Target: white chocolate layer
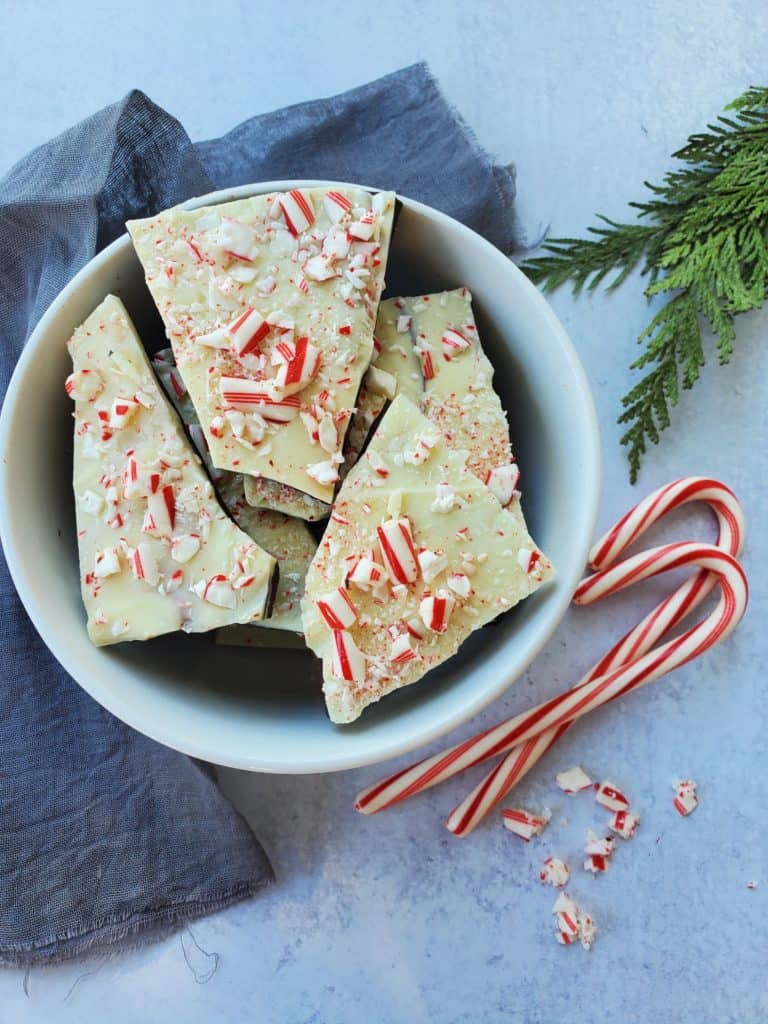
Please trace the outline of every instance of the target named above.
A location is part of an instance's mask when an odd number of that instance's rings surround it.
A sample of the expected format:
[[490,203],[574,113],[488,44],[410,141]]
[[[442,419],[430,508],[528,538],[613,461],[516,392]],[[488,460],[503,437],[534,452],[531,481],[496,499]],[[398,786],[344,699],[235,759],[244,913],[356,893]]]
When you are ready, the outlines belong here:
[[[344,438],[362,377],[371,360],[375,319],[381,294],[395,204],[393,193],[371,194],[361,189],[312,189],[254,197],[191,211],[172,209],[152,218],[127,223],[150,290],[161,313],[183,379],[205,432],[214,466],[285,484],[326,503],[332,502]],[[305,337],[319,354],[319,368],[309,369],[295,393],[275,397],[285,348],[299,343]],[[299,411],[309,414],[328,413],[335,427],[332,445],[324,447],[312,435]],[[251,395],[244,402],[234,397],[233,377],[249,382]],[[279,409],[252,395],[262,392],[283,403]],[[238,321],[249,310],[253,310],[247,331]],[[247,333],[255,324],[259,328],[249,348]],[[227,415],[240,411],[245,420]],[[285,415],[290,422],[274,422]]]
[[[140,341],[121,301],[110,295],[74,334],[69,343],[74,371],[66,385],[75,400],[74,482],[82,592],[87,613],[89,635],[96,645],[145,639],[172,631],[201,632],[232,623],[245,623],[263,616],[270,598],[275,561],[230,520],[220,506],[199,461],[155,379]],[[98,393],[85,398],[79,383],[85,370],[99,378]]]
[[[305,575],[318,544],[302,520],[289,517],[271,509],[253,508],[244,501],[242,474],[215,469],[210,463],[204,437],[198,437],[204,449],[199,453],[207,467],[222,502],[242,530],[277,560],[279,576],[270,617],[255,621],[251,625],[270,629],[297,632],[302,630],[300,601],[304,591]],[[164,389],[186,427],[199,425],[196,413],[188,394],[179,380],[171,349],[166,349],[154,356],[152,361]],[[220,634],[224,631],[218,631],[215,642],[235,642]]]
[[[307,575],[303,612],[306,643],[323,659],[325,700],[333,722],[346,723],[355,720],[366,706],[395,689],[412,684],[453,655],[467,636],[532,593],[554,572],[550,563],[536,548],[520,519],[503,508],[467,465],[463,456],[450,450],[434,425],[404,396],[397,397],[385,413],[364,455],[347,477],[337,497],[329,524]],[[344,586],[357,558],[374,556],[375,565],[388,562],[381,550],[378,527],[404,516],[410,524],[415,549],[436,555],[438,560],[421,558],[416,582],[396,583],[390,575],[383,590],[375,584],[364,590],[352,583],[347,591],[357,611],[357,620],[345,631],[365,658],[365,675],[359,682],[334,675],[334,638],[315,602],[336,588]],[[443,633],[425,625],[433,610],[425,592],[442,600],[449,613]],[[423,563],[441,567],[427,585],[421,573]],[[404,636],[409,636],[413,657],[405,649]],[[522,566],[521,550],[532,554]],[[413,456],[423,449],[427,458]]]

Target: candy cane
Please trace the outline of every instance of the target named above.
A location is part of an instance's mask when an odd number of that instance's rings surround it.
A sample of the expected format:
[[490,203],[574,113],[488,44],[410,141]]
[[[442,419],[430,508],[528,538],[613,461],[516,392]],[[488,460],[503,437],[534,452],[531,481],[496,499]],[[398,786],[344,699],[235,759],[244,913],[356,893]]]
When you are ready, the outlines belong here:
[[[698,476],[677,480],[655,491],[626,514],[595,544],[590,553],[590,565],[595,568],[606,568],[659,519],[675,509],[693,501],[704,501],[712,508],[718,521],[717,547],[736,558],[741,552],[744,535],[744,519],[740,504],[731,490],[715,480]],[[717,575],[704,571],[687,580],[628,633],[575,684],[575,688],[643,655],[700,603],[711,592],[717,581]],[[468,835],[482,819],[562,736],[571,727],[569,722],[540,736],[538,746],[527,751],[512,750],[475,788],[449,816],[445,826],[456,835]],[[574,600],[576,604],[591,603],[580,599],[583,583],[577,590]]]
[[[665,570],[676,557],[684,556],[693,564],[697,551],[705,561],[703,572],[687,582],[628,634],[576,685],[583,700],[583,687],[592,683],[593,707],[658,676],[696,655],[689,652],[707,636],[707,646],[724,638],[725,630],[718,617],[723,611],[730,614],[729,632],[741,618],[746,602],[746,581],[732,554],[739,553],[743,538],[743,517],[739,503],[731,491],[723,485],[705,478],[686,478],[654,493],[614,527],[593,549],[592,561],[605,566],[608,555],[606,542],[610,539],[610,557],[615,557],[662,515],[687,501],[706,500],[713,508],[720,524],[719,544],[730,549],[725,551],[710,545],[670,545],[657,551],[667,553],[662,560],[655,550],[626,561],[620,568],[634,573],[625,579],[622,586]],[[571,723],[566,711],[555,725],[545,715],[556,716],[556,705],[573,699],[574,690],[524,715],[508,721],[407,768],[360,793],[355,807],[363,813],[377,812],[512,747],[506,778],[506,792],[553,744]],[[727,586],[726,571],[738,584],[727,602],[724,596],[713,615],[679,638],[649,655],[651,646],[700,602],[719,578],[726,594]],[[539,716],[531,734],[525,741],[520,731],[521,719]],[[626,649],[634,651],[637,661],[624,667],[621,660]],[[581,586],[577,595],[581,603],[597,599],[595,590],[585,601]],[[623,545],[618,545],[616,533],[623,528]],[[451,816],[464,816],[464,804]],[[583,714],[590,698],[574,718]],[[606,689],[594,691],[596,682]],[[484,802],[492,807],[492,798]]]

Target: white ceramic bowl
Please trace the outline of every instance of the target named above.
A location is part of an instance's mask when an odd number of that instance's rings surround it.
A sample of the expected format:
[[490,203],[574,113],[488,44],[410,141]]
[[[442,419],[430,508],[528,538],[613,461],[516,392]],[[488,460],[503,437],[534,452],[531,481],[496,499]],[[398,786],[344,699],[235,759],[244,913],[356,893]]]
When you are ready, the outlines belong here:
[[[217,648],[205,637],[178,635],[98,649],[88,641],[79,588],[71,481],[72,435],[71,404],[62,387],[70,365],[64,342],[110,291],[121,296],[149,347],[160,347],[162,331],[127,234],[93,259],[60,294],[32,334],[12,378],[0,419],[0,534],[17,590],[42,638],[64,667],[89,694],[119,718],[162,743],[217,764],[268,772],[305,773],[338,770],[381,761],[426,743],[464,722],[507,688],[532,660],[559,623],[583,568],[595,521],[600,473],[598,426],[588,384],[571,342],[543,297],[501,252],[465,226],[420,203],[401,197],[403,206],[390,259],[388,282],[389,294],[414,294],[466,285],[472,290],[481,337],[496,370],[496,382],[510,418],[511,434],[522,472],[523,505],[533,536],[558,567],[558,578],[492,626],[473,634],[456,657],[418,684],[373,705],[353,726],[335,727],[326,718],[321,695],[319,663],[308,652]],[[219,192],[188,202],[190,207],[319,182],[268,182]]]

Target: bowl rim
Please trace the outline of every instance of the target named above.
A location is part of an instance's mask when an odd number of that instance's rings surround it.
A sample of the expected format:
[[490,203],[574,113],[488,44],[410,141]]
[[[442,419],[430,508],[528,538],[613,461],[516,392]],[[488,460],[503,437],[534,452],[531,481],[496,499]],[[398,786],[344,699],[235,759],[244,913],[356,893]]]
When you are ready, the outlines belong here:
[[[220,766],[267,773],[318,774],[378,764],[427,745],[471,719],[508,689],[541,651],[562,620],[588,554],[597,519],[602,477],[602,466],[599,424],[591,388],[573,342],[546,299],[509,257],[473,229],[445,213],[409,197],[396,193],[406,206],[462,235],[471,236],[528,291],[567,361],[572,382],[584,413],[584,432],[587,445],[579,451],[583,462],[580,477],[586,494],[587,508],[573,537],[574,551],[581,552],[571,579],[560,577],[560,592],[549,611],[549,619],[521,658],[516,659],[513,667],[440,720],[403,739],[381,742],[368,752],[297,762],[295,758],[286,762],[239,756],[216,748],[216,742],[180,736],[152,711],[152,703],[136,704],[115,694],[105,694],[96,678],[82,676],[75,655],[49,635],[45,603],[39,599],[31,577],[9,539],[11,481],[6,459],[0,459],[0,537],[11,576],[22,603],[42,640],[72,679],[105,709],[136,730],[167,747]],[[117,251],[132,244],[126,231],[85,264],[54,299],[31,332],[14,369],[0,411],[0,439],[7,436],[38,342],[82,283],[111,260]],[[290,179],[251,183],[222,189],[190,198],[178,206],[189,209],[295,188],[326,187],[353,187],[382,192],[378,187],[321,179]]]

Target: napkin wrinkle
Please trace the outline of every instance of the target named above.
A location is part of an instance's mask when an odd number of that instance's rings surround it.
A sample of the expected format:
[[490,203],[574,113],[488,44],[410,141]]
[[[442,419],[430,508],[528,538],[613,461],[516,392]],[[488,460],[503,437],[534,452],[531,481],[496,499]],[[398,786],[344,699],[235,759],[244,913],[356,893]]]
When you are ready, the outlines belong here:
[[[218,789],[213,769],[135,732],[100,706],[69,677],[40,640],[14,589],[4,558],[0,557],[0,751],[0,966],[26,967],[113,952],[165,937],[190,921],[257,894],[274,879],[269,859],[246,823]],[[124,231],[125,219],[150,215],[209,190],[255,181],[304,178],[345,180],[390,188],[447,212],[485,235],[506,253],[514,246],[514,172],[494,165],[463,120],[446,102],[432,74],[422,62],[346,93],[250,118],[221,138],[193,145],[180,122],[135,89],[21,159],[0,182],[0,373],[5,386],[31,330],[68,281],[101,249]]]

